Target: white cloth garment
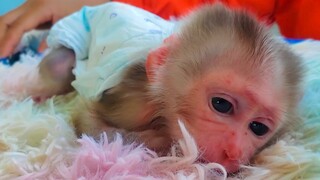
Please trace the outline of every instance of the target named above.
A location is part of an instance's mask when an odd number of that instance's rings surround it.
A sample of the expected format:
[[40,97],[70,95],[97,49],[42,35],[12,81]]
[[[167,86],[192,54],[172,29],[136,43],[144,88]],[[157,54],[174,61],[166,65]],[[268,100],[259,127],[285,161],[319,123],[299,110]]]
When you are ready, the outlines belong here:
[[112,87],[119,82],[124,68],[133,63],[146,58],[148,52],[153,49],[159,46],[163,41],[167,37],[172,33],[175,27],[175,23],[162,19],[156,15],[136,7],[120,3],[113,2],[93,7],[85,7],[81,10],[57,22],[50,31],[47,41],[50,48],[55,48],[63,46],[73,49],[76,55],[76,65],[73,71],[77,79],[72,84],[82,97],[96,100],[103,91]]

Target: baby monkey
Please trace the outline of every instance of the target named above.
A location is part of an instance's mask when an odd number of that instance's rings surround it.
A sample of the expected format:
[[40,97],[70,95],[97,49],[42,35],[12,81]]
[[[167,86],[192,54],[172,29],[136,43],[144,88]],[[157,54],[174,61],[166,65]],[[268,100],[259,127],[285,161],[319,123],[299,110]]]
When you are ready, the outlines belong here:
[[[112,132],[119,131],[134,132],[139,139],[152,149],[162,151],[167,148],[176,140],[182,137],[177,120],[182,120],[188,130],[195,139],[202,153],[201,159],[205,161],[221,163],[229,173],[238,171],[240,165],[249,163],[253,156],[290,129],[289,124],[296,124],[299,119],[296,110],[300,93],[300,83],[302,76],[301,66],[298,57],[283,43],[273,38],[265,27],[245,12],[230,10],[219,4],[204,6],[193,12],[183,20],[181,28],[170,36],[157,48],[151,51],[139,62],[129,66],[125,71],[119,84],[103,92],[99,100],[86,103],[85,106],[80,106],[74,118],[77,134],[86,133],[97,137],[102,131]],[[39,67],[45,91],[36,95],[42,97],[49,97],[55,94],[61,94],[72,91],[71,82],[76,78],[71,72],[75,62],[74,50],[61,47],[54,50],[40,63]]]

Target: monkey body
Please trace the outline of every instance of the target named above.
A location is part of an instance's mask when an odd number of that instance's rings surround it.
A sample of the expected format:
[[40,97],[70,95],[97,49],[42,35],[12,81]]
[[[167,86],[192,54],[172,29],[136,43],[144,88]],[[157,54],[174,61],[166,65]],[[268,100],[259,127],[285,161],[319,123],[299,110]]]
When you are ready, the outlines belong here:
[[[194,12],[183,20],[181,28],[166,39],[163,43],[139,60],[129,65],[123,73],[119,82],[113,86],[105,89],[98,100],[86,102],[79,106],[73,117],[76,129],[78,134],[86,133],[96,137],[103,131],[113,133],[117,131],[131,136],[144,143],[150,148],[162,153],[176,140],[182,137],[178,124],[179,118],[194,138],[203,154],[200,158],[207,161],[220,163],[230,172],[236,172],[241,164],[247,164],[254,155],[284,133],[289,130],[288,124],[296,124],[299,119],[295,109],[299,99],[302,74],[298,56],[294,55],[286,45],[272,38],[268,31],[252,17],[243,11],[231,11],[220,5],[213,6],[207,5]],[[66,73],[66,77],[58,79],[62,84],[70,84],[74,79],[72,74]],[[54,68],[46,62],[39,65],[40,70]],[[44,61],[59,61],[54,58],[45,58]],[[58,49],[51,53],[59,53]]]

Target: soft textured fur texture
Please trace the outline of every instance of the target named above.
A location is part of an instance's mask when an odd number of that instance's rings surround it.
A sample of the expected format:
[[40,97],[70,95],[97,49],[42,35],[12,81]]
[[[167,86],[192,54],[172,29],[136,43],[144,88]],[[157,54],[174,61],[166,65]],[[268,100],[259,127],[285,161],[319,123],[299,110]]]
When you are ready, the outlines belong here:
[[[125,144],[119,135],[113,141],[108,141],[106,135],[101,134],[101,141],[97,142],[85,135],[81,139],[77,139],[73,130],[73,125],[70,119],[70,113],[79,99],[74,93],[49,99],[45,104],[35,105],[26,95],[23,87],[35,77],[26,76],[30,71],[34,71],[39,58],[26,55],[21,57],[22,63],[16,64],[12,67],[0,66],[0,168],[0,179],[140,179],[225,179],[223,168],[216,164],[204,164],[196,163],[196,159],[199,153],[193,140],[181,124],[184,139],[180,140],[180,147],[173,147],[171,155],[164,157],[159,157],[153,152],[138,144]],[[292,46],[297,53],[303,56],[303,60],[306,67],[305,92],[300,107],[305,123],[296,131],[279,140],[276,144],[264,150],[254,158],[250,167],[246,167],[237,175],[228,179],[315,179],[320,177],[320,72],[320,43],[310,41]]]

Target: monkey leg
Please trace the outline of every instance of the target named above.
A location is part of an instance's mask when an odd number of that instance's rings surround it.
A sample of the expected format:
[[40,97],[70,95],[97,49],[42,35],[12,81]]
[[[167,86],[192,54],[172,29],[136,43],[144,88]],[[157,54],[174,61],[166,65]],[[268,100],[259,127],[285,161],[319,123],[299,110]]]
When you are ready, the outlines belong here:
[[41,102],[54,95],[58,95],[67,93],[73,90],[71,83],[76,77],[71,73],[75,63],[75,56],[73,51],[67,48],[61,47],[61,48],[53,50],[46,56],[44,58],[40,63],[38,67],[38,75],[36,76],[36,80],[34,84],[30,85],[30,93],[29,93],[36,102]]

